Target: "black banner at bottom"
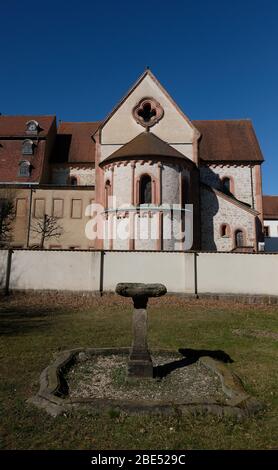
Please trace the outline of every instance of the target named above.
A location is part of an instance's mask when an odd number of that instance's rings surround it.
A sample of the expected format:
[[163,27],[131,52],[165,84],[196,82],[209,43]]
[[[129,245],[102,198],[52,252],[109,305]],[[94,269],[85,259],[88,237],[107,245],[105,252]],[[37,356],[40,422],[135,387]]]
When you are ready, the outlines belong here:
[[248,465],[247,469],[265,466],[268,468],[272,468],[278,460],[278,453],[276,450],[270,451],[211,451],[207,450],[181,451],[123,451],[46,451],[7,451],[0,452],[0,464],[2,468],[13,466],[15,468],[25,466],[28,468],[46,468],[58,466],[61,468],[92,468],[101,467],[105,470],[106,468],[121,469],[151,465],[154,466],[160,466],[164,465],[187,468],[205,468],[211,466],[215,469],[237,465]]

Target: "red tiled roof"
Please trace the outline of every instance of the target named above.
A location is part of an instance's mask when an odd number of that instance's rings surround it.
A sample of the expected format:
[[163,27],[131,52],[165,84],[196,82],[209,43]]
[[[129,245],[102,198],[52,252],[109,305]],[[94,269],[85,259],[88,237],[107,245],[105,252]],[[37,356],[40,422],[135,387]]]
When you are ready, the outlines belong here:
[[[15,182],[18,183],[39,183],[44,180],[45,176],[44,171],[46,162],[50,149],[51,137],[48,141],[48,136],[56,134],[56,120],[55,116],[33,116],[0,116],[0,182],[7,183]],[[38,135],[28,135],[25,133],[26,123],[31,120],[37,121],[41,129]],[[30,176],[19,176],[19,163],[24,160],[29,161],[32,169]],[[34,155],[24,155],[22,152],[22,144],[25,139],[31,139],[34,143]]]
[[[251,122],[250,120],[218,121],[195,121],[191,122],[201,133],[201,137],[199,143],[199,157],[201,161],[210,162],[224,162],[228,161],[235,162],[263,162],[263,157]],[[109,159],[134,155],[139,156],[143,155],[145,146],[150,147],[147,144],[147,138],[143,138],[146,142],[141,142],[144,135],[155,135],[150,133],[142,133],[130,142],[126,144],[109,157]],[[145,153],[150,152],[149,155],[158,156],[160,152],[167,154],[165,146],[172,148],[172,153],[168,151],[168,156],[176,156],[171,154],[175,152],[181,156],[181,154],[164,142],[164,146],[161,150],[161,140],[157,138],[156,142],[152,142],[152,149],[148,148]]]
[[54,115],[46,116],[35,115],[29,116],[10,116],[0,115],[0,137],[21,137],[32,138],[29,136],[26,137],[25,130],[27,121],[33,120],[37,121],[41,130],[38,135],[41,137],[45,137],[48,133],[53,123],[56,118]]
[[98,127],[100,123],[98,122],[62,122],[58,127],[56,144],[54,153],[53,154],[52,162],[63,163],[67,162],[71,163],[84,162],[95,162],[95,143],[92,137],[92,135]]
[[[191,123],[202,133],[199,144],[199,155],[202,162],[246,162],[251,161],[262,162],[263,158],[252,124],[250,120],[218,121],[195,121]],[[95,159],[95,144],[92,136],[99,127],[100,122],[62,122],[59,127],[55,146],[51,162],[75,163],[82,162],[93,163]],[[37,120],[41,129],[38,136],[46,137],[52,125],[55,121],[55,116],[44,116],[33,115],[29,116],[0,116],[0,139],[22,138],[28,138],[25,133],[25,124],[30,120]],[[21,149],[19,144],[14,141],[13,147],[10,139],[1,149],[2,162],[6,171],[0,175],[0,181],[4,178],[6,173],[13,171],[8,169],[6,160],[11,163],[11,153],[17,161],[16,155],[20,158]],[[180,153],[170,146],[161,148],[161,140],[157,139],[148,150],[154,156],[161,152],[173,157]],[[137,140],[143,138],[139,136],[114,153],[113,157],[118,157],[118,152],[125,153],[133,147],[134,155],[142,154],[145,145],[140,145],[141,149],[138,149]],[[17,163],[15,164],[13,173],[17,173]],[[6,159],[4,147],[8,153]]]
[[[251,120],[222,120],[216,121],[202,120],[195,120],[191,122],[201,134],[199,145],[199,156],[202,162],[223,162],[227,161],[238,162],[263,162],[263,157],[252,124]],[[91,137],[98,128],[101,122],[62,122],[58,128],[57,143],[56,149],[54,153],[54,162],[94,162],[95,158],[95,144]],[[130,152],[130,145],[134,145],[133,141],[120,148],[117,152],[122,153]],[[139,149],[133,149],[137,155]],[[115,157],[120,157],[115,152]],[[153,155],[158,153],[156,150]]]
[[201,137],[199,141],[199,156],[201,160],[208,162],[228,161],[239,162],[245,162],[249,161],[260,162],[264,161],[252,124],[251,120],[222,120],[216,121],[202,120],[195,120],[191,123],[201,132]]
[[263,196],[263,211],[264,219],[278,219],[278,196]]

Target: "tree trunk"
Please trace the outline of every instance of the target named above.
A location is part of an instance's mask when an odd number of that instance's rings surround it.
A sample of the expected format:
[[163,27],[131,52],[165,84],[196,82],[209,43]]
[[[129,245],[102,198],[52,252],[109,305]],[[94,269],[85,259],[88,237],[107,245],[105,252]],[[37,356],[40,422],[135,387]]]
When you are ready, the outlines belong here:
[[47,216],[45,213],[44,217],[43,228],[40,247],[42,249],[44,248],[44,244],[45,238],[47,227],[46,228],[47,220]]

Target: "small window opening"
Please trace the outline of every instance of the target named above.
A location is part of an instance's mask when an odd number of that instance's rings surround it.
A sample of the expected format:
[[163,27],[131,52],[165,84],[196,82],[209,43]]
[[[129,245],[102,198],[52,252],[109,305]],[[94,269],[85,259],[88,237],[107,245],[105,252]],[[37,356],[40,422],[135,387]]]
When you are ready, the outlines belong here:
[[244,245],[244,235],[242,231],[243,230],[237,230],[235,233],[235,241],[236,247],[243,247]]
[[141,177],[140,184],[140,204],[151,204],[152,202],[152,186],[151,177],[148,175],[144,175]]

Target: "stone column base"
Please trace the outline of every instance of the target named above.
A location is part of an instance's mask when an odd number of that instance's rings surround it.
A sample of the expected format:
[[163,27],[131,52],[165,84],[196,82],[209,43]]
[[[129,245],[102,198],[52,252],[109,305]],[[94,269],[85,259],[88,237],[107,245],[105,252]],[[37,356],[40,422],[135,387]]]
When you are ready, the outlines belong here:
[[129,360],[128,365],[128,378],[153,378],[153,366],[152,361],[133,360]]
[[136,350],[132,349],[129,357],[128,366],[128,377],[134,377],[136,376],[140,378],[146,377],[153,378],[153,366],[150,354],[148,349],[140,350]]

